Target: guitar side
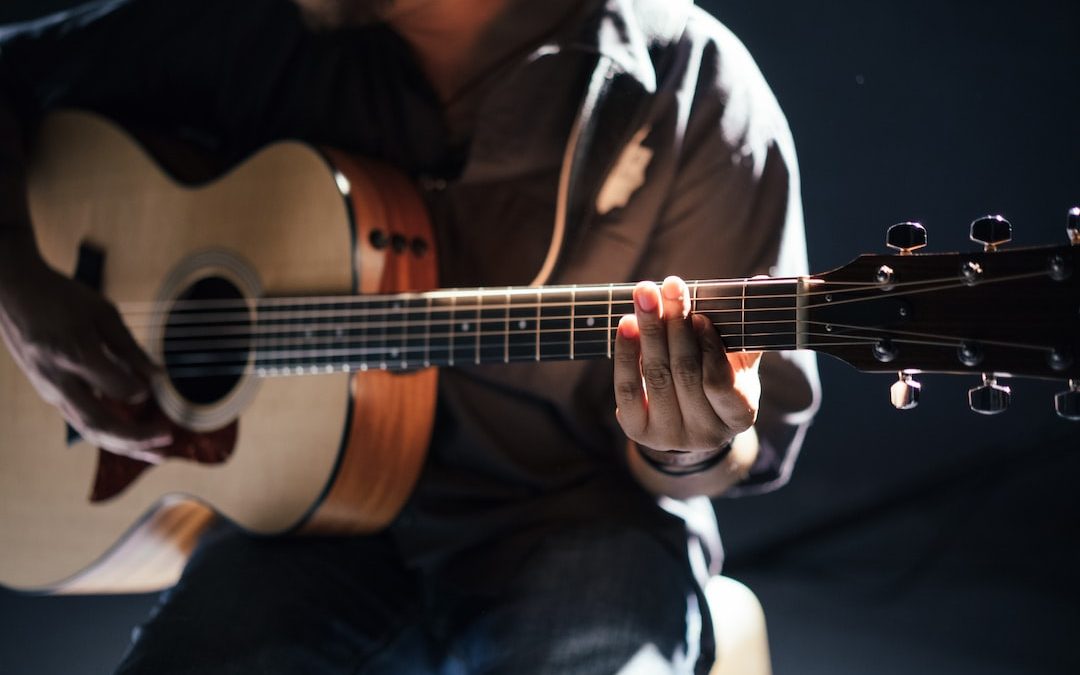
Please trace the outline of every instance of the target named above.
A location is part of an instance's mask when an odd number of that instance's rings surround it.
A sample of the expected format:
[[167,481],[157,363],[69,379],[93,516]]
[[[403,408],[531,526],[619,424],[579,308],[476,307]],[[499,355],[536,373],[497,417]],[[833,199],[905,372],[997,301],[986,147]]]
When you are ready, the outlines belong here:
[[[149,468],[112,498],[92,502],[90,498],[99,452],[81,441],[69,446],[61,416],[41,400],[4,349],[0,353],[0,583],[18,589],[59,592],[144,591],[172,584],[200,531],[212,520],[211,508],[253,533],[274,534],[300,529],[319,532],[362,532],[382,528],[397,512],[411,490],[426,450],[434,410],[436,371],[430,370],[398,376],[382,373],[263,378],[215,403],[191,408],[210,413],[210,425],[237,421],[235,445],[224,463],[209,464],[177,459]],[[49,264],[70,275],[81,243],[89,243],[104,253],[102,292],[121,307],[158,300],[169,281],[193,261],[232,261],[256,279],[262,296],[390,291],[436,286],[434,257],[405,256],[371,246],[370,232],[378,228],[431,239],[426,220],[405,180],[381,168],[294,142],[272,145],[213,183],[191,188],[172,181],[126,134],[100,118],[66,112],[47,119],[29,171],[31,205],[38,242]],[[129,321],[134,337],[159,359],[163,340],[148,322]],[[402,210],[390,196],[408,202]]]

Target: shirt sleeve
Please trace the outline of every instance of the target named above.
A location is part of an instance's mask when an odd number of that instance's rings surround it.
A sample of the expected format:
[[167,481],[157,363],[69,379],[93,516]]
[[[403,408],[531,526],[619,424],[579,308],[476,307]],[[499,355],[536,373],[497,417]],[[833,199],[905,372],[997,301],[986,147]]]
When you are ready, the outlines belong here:
[[[787,122],[756,64],[740,42],[718,23],[707,17],[689,25],[688,31],[707,31],[709,37],[690,41],[701,45],[690,58],[697,68],[692,101],[679,144],[682,148],[678,170],[646,258],[657,262],[649,265],[644,278],[658,278],[670,270],[680,270],[689,278],[805,275],[808,268],[797,159]],[[746,480],[725,494],[732,496],[766,492],[787,482],[811,419],[819,404],[820,392],[815,356],[807,351],[766,352],[761,365],[762,395],[756,427],[761,443],[759,456]],[[694,76],[691,66],[687,80]]]

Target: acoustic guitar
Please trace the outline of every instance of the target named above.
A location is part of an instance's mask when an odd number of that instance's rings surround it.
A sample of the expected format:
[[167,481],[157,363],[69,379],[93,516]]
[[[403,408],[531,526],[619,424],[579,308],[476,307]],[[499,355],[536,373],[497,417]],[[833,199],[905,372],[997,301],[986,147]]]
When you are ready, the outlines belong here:
[[[17,589],[45,592],[148,591],[174,583],[194,542],[216,512],[254,533],[362,533],[381,529],[395,516],[415,484],[431,433],[439,366],[611,357],[618,318],[632,311],[631,284],[438,290],[432,229],[410,181],[392,169],[339,152],[291,141],[272,144],[213,182],[192,186],[173,180],[126,131],[96,116],[66,111],[44,121],[29,167],[30,204],[39,246],[50,264],[97,288],[116,305],[136,339],[164,367],[151,404],[122,410],[126,415],[163,415],[173,425],[175,441],[164,464],[153,466],[87,446],[38,395],[5,350],[0,349],[0,584]],[[889,242],[901,255],[866,255],[825,274],[794,278],[705,280],[690,282],[693,310],[714,321],[730,350],[813,350],[842,359],[863,371],[899,374],[891,394],[898,409],[918,403],[917,371],[969,374],[978,379],[968,398],[977,413],[998,413],[1009,404],[1005,375],[1058,379],[1067,383],[1054,402],[1059,415],[1080,419],[1080,209],[1072,210],[1066,245],[1000,251],[1009,236],[1008,222],[994,216],[975,221],[971,236],[984,244],[978,252],[920,255],[926,231],[912,222],[890,228]]]

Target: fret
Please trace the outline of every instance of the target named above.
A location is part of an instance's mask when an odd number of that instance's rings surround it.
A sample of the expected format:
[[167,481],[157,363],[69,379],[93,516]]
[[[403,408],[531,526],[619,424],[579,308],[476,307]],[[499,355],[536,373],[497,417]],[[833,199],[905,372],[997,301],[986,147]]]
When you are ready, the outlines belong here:
[[430,298],[431,308],[429,315],[429,360],[432,365],[453,365],[453,308],[455,301],[453,296],[437,296]]
[[368,326],[362,331],[364,338],[358,349],[363,355],[363,362],[362,369],[369,368],[387,369],[388,341],[388,314],[390,307],[390,302],[383,298],[368,300],[362,308],[366,310],[363,322]]
[[357,310],[366,310],[365,302],[349,301],[340,304],[340,313],[332,323],[333,347],[340,349],[335,360],[340,364],[347,365],[350,370],[360,369],[362,363],[367,364],[366,342],[363,337],[365,333],[364,329],[368,324],[368,318],[366,314],[361,312],[357,317]]
[[257,366],[270,374],[287,373],[291,365],[290,360],[281,350],[279,335],[287,330],[289,326],[289,320],[281,317],[283,310],[293,309],[280,304],[265,303],[260,306],[258,319],[255,327],[257,331]]
[[745,350],[747,345],[746,338],[746,300],[747,280],[744,279],[741,286],[741,312],[740,323],[741,321],[740,335],[742,339],[741,349]]
[[578,290],[575,294],[575,308],[572,314],[572,345],[575,358],[591,358],[607,356],[609,348],[608,333],[610,318],[608,312],[609,290]]
[[430,295],[426,295],[425,298],[426,311],[424,327],[423,365],[426,367],[432,365],[430,349],[431,345],[431,327],[432,299]]
[[797,334],[797,284],[789,280],[773,280],[764,279],[757,281],[752,281],[746,289],[745,298],[745,345],[756,350],[790,347],[796,343]]
[[539,361],[541,358],[541,303],[542,294],[539,288],[536,292],[535,303],[535,360]]
[[341,322],[341,317],[346,312],[344,303],[337,302],[327,305],[320,305],[311,312],[312,317],[308,322],[308,329],[305,336],[304,349],[316,351],[311,367],[317,372],[329,372],[346,357],[343,353],[344,346],[339,344],[335,334],[336,329]]
[[400,367],[400,362],[405,357],[404,346],[406,339],[405,310],[403,299],[397,298],[391,298],[384,303],[385,311],[383,317],[383,340],[380,366],[384,369],[394,369]]
[[510,304],[511,294],[508,287],[504,300],[504,323],[503,328],[504,348],[503,363],[509,363],[509,343],[510,321]]
[[516,293],[510,295],[509,307],[508,354],[509,360],[514,362],[539,359],[538,340],[539,335],[537,331],[539,306],[536,294],[530,293]]
[[540,311],[540,328],[539,355],[541,360],[561,360],[570,358],[571,333],[570,308],[569,303],[570,293],[566,291],[552,291],[541,294]]
[[715,325],[729,351],[743,350],[745,343],[743,337],[742,323],[743,309],[742,283],[721,282],[717,283],[703,282],[697,294],[695,311],[703,315]]
[[256,371],[261,377],[271,374],[268,354],[269,350],[267,335],[264,327],[269,324],[270,308],[266,303],[258,302],[254,323],[252,327],[253,333],[252,343],[253,347],[253,355]]
[[612,314],[614,284],[609,284],[607,290],[607,327],[605,335],[606,349],[606,355],[608,359],[612,359],[612,348],[614,339],[614,335],[612,331],[613,313]]
[[427,309],[427,301],[422,297],[404,297],[403,302],[403,310],[402,319],[404,323],[403,337],[400,354],[396,364],[400,368],[405,369],[418,367],[423,364],[425,349],[425,340],[427,329],[426,315]]
[[633,292],[634,286],[627,284],[615,285],[612,291],[612,299],[609,310],[612,317],[609,335],[610,350],[612,350],[617,333],[619,321],[623,315],[632,315],[635,311],[633,297]]
[[479,299],[476,295],[462,293],[456,300],[453,307],[451,331],[452,337],[451,356],[452,360],[450,365],[459,364],[476,363],[479,359],[479,351],[478,322],[479,310],[478,305]]
[[486,293],[478,297],[480,307],[477,334],[477,363],[495,363],[504,361],[506,337],[505,328],[506,311],[505,306],[505,298],[504,294]]
[[570,319],[569,356],[570,360],[574,360],[575,356],[575,347],[574,343],[575,331],[576,294],[576,288],[572,288],[570,292]]

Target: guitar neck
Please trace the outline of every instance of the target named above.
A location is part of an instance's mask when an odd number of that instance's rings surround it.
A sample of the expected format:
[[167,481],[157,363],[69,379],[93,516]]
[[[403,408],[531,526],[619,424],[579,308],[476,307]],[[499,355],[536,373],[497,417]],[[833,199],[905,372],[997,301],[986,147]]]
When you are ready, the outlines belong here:
[[[253,327],[254,370],[261,375],[272,375],[378,369],[399,370],[433,366],[611,358],[620,316],[633,312],[632,283],[584,286],[522,287],[451,290],[371,296],[308,298],[270,298],[259,300]],[[798,331],[801,279],[795,278],[690,281],[692,310],[713,321],[730,351],[788,350],[802,346]]]

